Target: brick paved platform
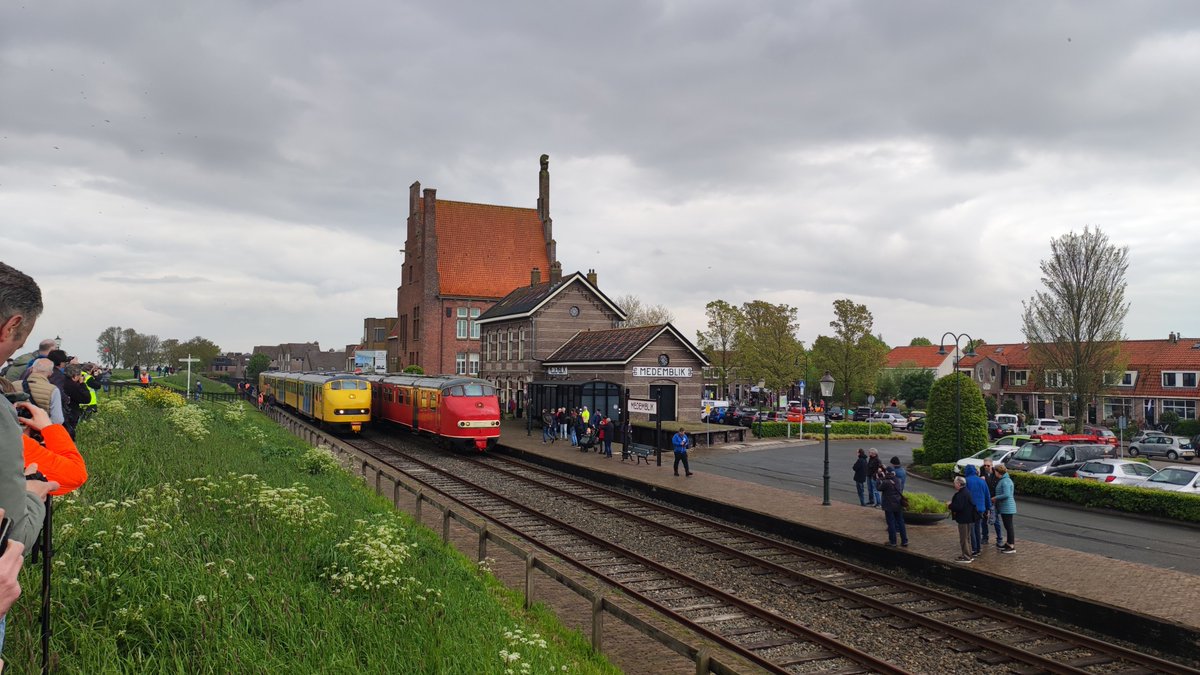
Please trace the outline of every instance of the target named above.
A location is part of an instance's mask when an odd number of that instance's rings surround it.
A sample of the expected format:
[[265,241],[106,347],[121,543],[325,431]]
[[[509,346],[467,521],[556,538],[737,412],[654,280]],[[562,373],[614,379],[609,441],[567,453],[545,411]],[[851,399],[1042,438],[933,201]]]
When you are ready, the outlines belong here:
[[582,453],[565,440],[543,445],[539,428],[527,437],[523,419],[503,422],[501,443],[512,448],[654,486],[661,490],[676,491],[778,518],[855,542],[857,550],[877,545],[881,559],[895,561],[902,567],[944,576],[945,583],[954,584],[966,570],[996,584],[1016,583],[1034,589],[1063,595],[1174,624],[1191,631],[1200,631],[1200,614],[1194,600],[1200,597],[1200,576],[1123,561],[1019,539],[1020,513],[1017,517],[1018,542],[1016,555],[1000,554],[991,544],[972,565],[957,565],[951,562],[959,553],[956,529],[947,521],[931,526],[908,526],[910,545],[907,549],[885,549],[886,527],[881,511],[838,502],[822,507],[819,498],[699,471],[693,466],[694,477],[673,476],[671,452],[663,452],[663,466],[621,460],[619,443],[613,445],[614,457],[610,460],[594,452]]

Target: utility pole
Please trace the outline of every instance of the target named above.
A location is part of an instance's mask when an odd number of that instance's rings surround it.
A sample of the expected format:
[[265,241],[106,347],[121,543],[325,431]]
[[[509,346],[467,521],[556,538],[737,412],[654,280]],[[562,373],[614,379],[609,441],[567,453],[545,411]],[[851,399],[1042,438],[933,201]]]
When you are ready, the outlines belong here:
[[185,399],[191,398],[191,388],[190,384],[191,380],[192,363],[201,361],[197,358],[194,358],[189,354],[187,358],[182,358],[178,361],[187,363],[187,385],[185,391]]

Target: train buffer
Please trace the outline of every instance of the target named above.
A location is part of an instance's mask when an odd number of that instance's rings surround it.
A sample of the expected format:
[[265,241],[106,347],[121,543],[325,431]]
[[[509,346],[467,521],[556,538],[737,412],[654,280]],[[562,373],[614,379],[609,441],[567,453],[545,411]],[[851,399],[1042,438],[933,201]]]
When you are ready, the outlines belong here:
[[648,465],[650,459],[655,453],[655,449],[653,446],[639,443],[629,443],[624,446],[624,451],[622,455],[622,462],[631,459],[639,464],[644,459]]

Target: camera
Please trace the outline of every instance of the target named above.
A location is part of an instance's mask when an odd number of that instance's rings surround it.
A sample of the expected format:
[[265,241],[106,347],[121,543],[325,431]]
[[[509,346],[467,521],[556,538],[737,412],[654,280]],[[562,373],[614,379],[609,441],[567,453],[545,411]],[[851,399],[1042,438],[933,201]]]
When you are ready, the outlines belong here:
[[[21,402],[31,402],[31,398],[30,395],[24,392],[7,392],[3,395],[8,399],[9,403],[14,404]],[[32,415],[27,409],[23,408],[17,408],[18,416],[31,419]]]

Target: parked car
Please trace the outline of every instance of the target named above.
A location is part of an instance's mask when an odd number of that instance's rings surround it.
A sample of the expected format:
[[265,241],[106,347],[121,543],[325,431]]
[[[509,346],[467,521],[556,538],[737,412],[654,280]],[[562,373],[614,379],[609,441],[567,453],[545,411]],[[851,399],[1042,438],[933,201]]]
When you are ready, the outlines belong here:
[[882,412],[874,414],[870,417],[870,421],[874,423],[886,423],[894,429],[904,429],[908,423],[907,419],[903,415],[896,413]]
[[1197,452],[1193,447],[1189,438],[1180,436],[1157,435],[1147,437],[1140,441],[1131,443],[1128,450],[1129,455],[1136,457],[1140,455],[1151,456],[1164,456],[1171,460],[1182,458],[1189,461],[1195,458]]
[[828,416],[831,421],[840,421],[845,419],[845,413],[842,407],[838,406],[830,406],[828,412]]
[[868,421],[873,413],[869,406],[859,406],[853,411],[852,418],[853,421]]
[[1182,492],[1193,494],[1200,494],[1200,468],[1172,465],[1160,470],[1142,482],[1137,484],[1137,487]]
[[907,417],[910,422],[915,420],[923,418],[926,416],[926,412],[921,410],[912,410],[908,413]]
[[760,422],[788,422],[788,413],[784,411],[770,411],[768,412],[760,412],[755,416],[755,421]]
[[728,409],[724,407],[715,407],[707,414],[707,418],[703,412],[701,416],[701,421],[706,421],[713,424],[719,424],[724,423],[725,417]]
[[1073,471],[1085,462],[1108,457],[1114,451],[1110,446],[1099,443],[1097,437],[1083,436],[1058,436],[1052,441],[1036,439],[1024,444],[1005,461],[1006,466],[1012,471],[1025,471],[1037,474],[1072,472],[1066,475],[1073,475]]
[[1018,448],[1031,440],[1030,435],[1020,434],[1001,437],[995,440],[990,447],[1005,447]]
[[730,425],[746,427],[750,427],[753,423],[759,411],[758,409],[750,406],[740,406],[735,408],[732,407],[726,412],[725,423]]
[[909,421],[905,427],[905,431],[918,432],[923,432],[926,420],[922,417],[917,419]]
[[882,412],[887,413],[891,413],[903,416],[903,414],[899,408],[895,406],[888,406],[883,409]]
[[1075,477],[1083,479],[1104,482],[1121,485],[1130,485],[1139,483],[1156,473],[1155,469],[1146,463],[1137,461],[1120,459],[1102,459],[1086,462],[1076,470]]
[[806,413],[803,417],[803,423],[819,423],[823,424],[825,421],[825,415],[821,413]]
[[987,422],[989,438],[993,440],[998,439],[1008,434],[999,422],[991,421]]
[[1145,440],[1147,438],[1153,436],[1168,436],[1165,432],[1154,430],[1145,430],[1139,432],[1129,440],[1130,444],[1138,443]]
[[1026,428],[1026,432],[1031,435],[1060,434],[1065,433],[1062,424],[1057,419],[1049,418],[1040,418],[1032,421]]
[[1101,441],[1115,447],[1119,444],[1119,440],[1116,435],[1111,430],[1106,427],[1095,426],[1091,425],[1084,425],[1082,433],[1099,437]]
[[1016,447],[1008,446],[1006,447],[989,447],[969,457],[958,460],[955,465],[954,470],[955,474],[962,475],[966,466],[971,465],[975,466],[977,471],[982,467],[984,461],[990,459],[995,463],[1002,463],[1016,451]]

